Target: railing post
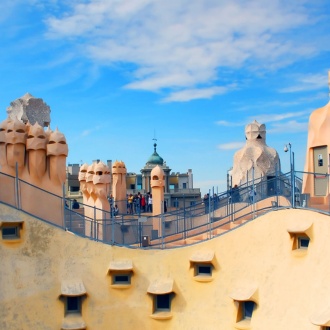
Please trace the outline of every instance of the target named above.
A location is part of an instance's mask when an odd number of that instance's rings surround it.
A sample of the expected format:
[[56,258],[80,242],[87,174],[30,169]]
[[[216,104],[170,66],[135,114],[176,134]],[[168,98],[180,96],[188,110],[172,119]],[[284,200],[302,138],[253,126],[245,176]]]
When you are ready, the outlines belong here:
[[16,207],[17,209],[21,209],[20,204],[19,195],[19,191],[18,174],[18,164],[16,161],[15,166],[15,201]]
[[96,209],[94,205],[93,209],[94,207],[94,214],[93,218],[94,226],[94,240],[97,240],[97,232],[96,217]]
[[184,219],[184,239],[186,239],[186,217],[185,202],[185,198],[183,194],[183,201],[184,207],[183,211]]
[[279,172],[277,166],[276,167],[276,176],[275,174],[276,184],[275,182],[276,186],[275,185],[276,189],[275,187],[276,190],[276,198],[277,208],[279,205]]
[[[66,205],[65,198],[65,183],[63,183],[62,186],[62,225],[64,229],[66,227],[65,218],[65,209]],[[70,214],[70,231],[72,231],[71,228],[72,230],[71,215],[71,211]]]
[[233,223],[234,219],[234,213],[233,215],[234,211],[234,207],[233,198],[233,193],[231,189],[231,193],[230,206],[230,218]]
[[295,171],[294,156],[294,152],[292,152],[292,154],[291,177],[292,183],[291,181],[292,191],[292,207],[295,208]]
[[111,228],[112,226],[111,233],[111,244],[114,245],[115,235],[114,230],[115,232],[115,218],[113,217],[111,217]]
[[162,232],[161,239],[161,248],[164,249],[164,234],[165,230],[164,219],[164,202],[162,201],[160,201],[161,205],[160,204],[161,208],[161,214],[160,218],[161,224],[161,234]]
[[[328,181],[328,196],[329,210],[329,215],[330,213],[330,186],[329,188],[330,182],[330,173],[327,174],[328,178],[327,183]],[[330,164],[329,166],[329,171],[330,169]]]
[[141,249],[142,245],[142,221],[141,223],[140,219],[138,219],[138,238],[139,246]]
[[176,205],[175,203],[176,207],[176,234],[180,233],[179,232],[179,213],[178,202],[178,198],[176,198]]
[[208,217],[209,233],[209,238],[211,239],[212,232],[211,219],[211,193],[210,188],[209,191],[209,198],[208,202],[209,208],[208,213]]
[[254,164],[252,167],[252,184],[253,192],[252,205],[253,209],[252,207],[253,213],[253,220],[255,217],[255,173]]

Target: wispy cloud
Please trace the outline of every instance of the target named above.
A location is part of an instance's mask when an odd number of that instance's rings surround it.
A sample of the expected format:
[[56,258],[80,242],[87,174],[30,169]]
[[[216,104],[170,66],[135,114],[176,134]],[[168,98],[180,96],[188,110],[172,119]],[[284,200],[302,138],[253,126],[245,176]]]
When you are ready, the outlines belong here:
[[[254,102],[241,104],[241,103],[232,104],[233,111],[240,112],[247,112],[251,113],[251,112],[255,113],[259,112],[264,109],[269,109],[276,108],[281,109],[290,108],[298,106],[305,108],[307,104],[312,103],[316,101],[325,101],[328,99],[324,93],[314,93],[316,94],[296,98],[288,100],[278,100],[278,99],[270,101]],[[321,86],[324,88],[326,85]],[[307,112],[312,110],[306,110]]]
[[243,67],[247,70],[272,70],[293,63],[296,59],[322,52],[322,47],[315,42],[311,44],[299,41],[294,36],[303,34],[303,29],[316,20],[318,16],[313,16],[303,2],[295,2],[291,4],[283,0],[274,1],[254,0],[248,2],[227,0],[222,1],[212,0],[203,0],[192,3],[188,0],[172,1],[137,0],[133,2],[129,0],[116,1],[102,0],[91,0],[86,3],[72,2],[70,7],[61,15],[49,17],[45,22],[48,28],[47,37],[54,39],[67,39],[77,45],[77,52],[84,48],[84,55],[99,65],[110,65],[133,64],[130,79],[125,88],[155,91],[164,90],[170,95],[164,98],[164,102],[185,101],[198,98],[208,98],[228,91],[225,86],[221,87],[221,68],[239,68]]
[[219,144],[217,147],[218,149],[223,150],[233,150],[241,148],[246,144],[243,142],[229,142],[231,143]]
[[308,121],[303,122],[299,122],[295,120],[285,122],[281,123],[274,123],[269,127],[271,128],[267,128],[267,133],[285,133],[290,132],[291,134],[299,132],[306,132],[308,129]]
[[102,126],[100,125],[89,129],[87,129],[81,132],[80,136],[83,137],[89,136],[95,132],[100,130]]
[[[290,112],[278,114],[262,114],[248,117],[244,122],[240,121],[241,122],[232,121],[232,122],[221,120],[216,122],[217,125],[225,127],[237,127],[241,126],[244,127],[255,120],[261,124],[267,124],[267,133],[296,132],[306,131],[308,127],[308,118],[311,112],[309,109],[305,111],[295,112]],[[224,150],[235,149],[240,147],[239,143],[233,142],[234,143],[222,144],[217,147]]]
[[305,117],[309,116],[310,112],[309,110],[305,110],[307,111],[293,112],[284,113],[276,114],[262,114],[254,116],[249,117],[249,122],[253,122],[251,121],[256,120],[260,123],[269,123],[282,121],[286,121],[291,118],[298,118]]
[[219,87],[213,86],[215,87],[205,88],[201,88],[187,89],[180,91],[171,93],[171,94],[162,101],[167,102],[172,102],[174,101],[179,102],[177,101],[182,102],[191,100],[196,99],[207,99],[211,98],[215,95],[223,94],[227,92],[230,88],[224,87]]
[[323,73],[321,74],[315,74],[305,75],[297,77],[295,77],[295,84],[288,87],[283,88],[279,90],[279,92],[284,93],[289,93],[305,91],[313,91],[318,89],[325,88],[327,85],[327,75]]
[[243,126],[247,123],[243,122],[231,121],[222,120],[218,120],[220,121],[216,121],[216,125],[227,127],[236,127]]

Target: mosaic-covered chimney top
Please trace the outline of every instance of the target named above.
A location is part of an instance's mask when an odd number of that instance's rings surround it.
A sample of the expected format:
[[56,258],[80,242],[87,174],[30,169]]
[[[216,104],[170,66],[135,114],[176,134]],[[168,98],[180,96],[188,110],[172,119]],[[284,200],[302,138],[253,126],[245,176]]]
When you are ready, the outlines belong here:
[[7,113],[9,118],[13,120],[16,119],[21,120],[25,125],[28,121],[33,126],[37,121],[40,126],[46,127],[49,126],[51,121],[50,116],[51,111],[49,106],[40,98],[36,98],[29,93],[26,93],[25,95],[11,102],[9,107],[7,109]]

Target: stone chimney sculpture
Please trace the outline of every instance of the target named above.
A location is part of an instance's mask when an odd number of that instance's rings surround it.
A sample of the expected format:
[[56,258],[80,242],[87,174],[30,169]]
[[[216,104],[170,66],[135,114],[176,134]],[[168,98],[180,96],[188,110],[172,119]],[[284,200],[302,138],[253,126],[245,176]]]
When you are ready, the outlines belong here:
[[[152,212],[153,216],[158,215],[164,212],[163,210],[164,200],[165,173],[164,172],[162,168],[158,165],[157,165],[152,169],[151,174],[151,179],[150,183],[152,192]],[[160,237],[162,233],[162,227],[160,221],[156,218],[154,216],[153,221],[153,229],[158,231]]]
[[[329,204],[330,195],[329,194],[329,179],[327,176],[330,172],[330,100],[326,105],[312,112],[309,119],[307,148],[304,172],[314,173],[316,174],[305,174],[303,180],[303,186],[302,190],[304,194],[310,194],[310,202],[316,204]],[[328,75],[329,93],[330,91],[330,70]]]
[[275,171],[280,171],[280,162],[278,154],[276,150],[266,145],[266,126],[263,124],[259,124],[256,120],[245,127],[246,145],[241,149],[235,153],[232,174],[232,186],[244,184],[252,180],[253,174],[255,179],[261,180],[259,178],[269,175],[274,175]]
[[110,170],[109,167],[102,162],[94,162],[90,165],[84,164],[80,167],[80,171],[78,175],[78,178],[80,182],[80,189],[83,195],[84,213],[86,219],[85,230],[86,235],[102,240],[105,234],[103,226],[104,220],[109,219],[110,217],[110,206],[107,197],[109,196],[111,180]]
[[126,194],[126,174],[127,172],[125,164],[123,161],[115,161],[112,166],[112,192],[115,203],[118,207],[120,213],[124,213],[124,215],[127,211]]
[[50,113],[51,111],[49,106],[40,98],[36,98],[29,93],[26,93],[25,95],[11,102],[9,107],[7,109],[7,114],[10,119],[17,119],[21,121],[25,124],[29,123],[33,126],[37,121],[42,127],[46,127],[50,125]]
[[[0,200],[9,204],[17,206],[27,212],[32,212],[41,218],[46,219],[62,226],[63,224],[63,214],[64,204],[62,199],[63,195],[63,187],[66,177],[66,158],[68,154],[68,146],[64,135],[57,129],[52,132],[48,126],[46,132],[36,119],[32,124],[29,120],[29,116],[35,119],[39,118],[41,114],[41,108],[48,114],[47,121],[42,122],[43,125],[50,122],[49,114],[51,109],[40,99],[31,100],[32,95],[26,94],[25,96],[12,102],[8,110],[8,118],[3,121],[0,125],[0,171],[5,174],[0,176],[0,185],[7,188],[0,190]],[[19,188],[20,194],[15,201],[15,186],[13,183],[16,175],[23,181],[19,181]]]

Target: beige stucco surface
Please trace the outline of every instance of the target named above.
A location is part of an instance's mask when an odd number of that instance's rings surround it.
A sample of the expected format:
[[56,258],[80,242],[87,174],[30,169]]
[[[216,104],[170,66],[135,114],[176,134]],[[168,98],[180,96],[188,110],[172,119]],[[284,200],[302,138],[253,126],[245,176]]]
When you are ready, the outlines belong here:
[[[304,172],[314,172],[319,170],[315,169],[313,158],[313,149],[317,147],[326,147],[327,153],[324,162],[326,166],[322,169],[323,173],[329,173],[330,147],[330,101],[325,106],[318,109],[312,112],[309,119],[308,136],[306,158]],[[314,178],[315,178],[313,174],[305,174],[303,184],[303,192],[310,194],[311,198],[315,196],[314,183]],[[327,190],[327,193],[324,197],[323,201],[326,203],[329,198],[329,190]],[[329,73],[329,82],[330,80],[330,71]]]
[[[87,293],[82,302],[82,318],[88,329],[100,330],[106,329],[234,329],[241,324],[236,324],[237,304],[233,298],[250,296],[257,304],[250,325],[250,329],[271,330],[321,329],[310,320],[318,320],[329,313],[330,307],[329,261],[330,247],[328,240],[330,229],[329,216],[305,210],[286,209],[271,212],[239,227],[232,231],[208,241],[191,246],[165,250],[141,250],[106,245],[76,236],[0,204],[0,222],[23,221],[22,238],[17,242],[7,243],[0,238],[0,329],[60,329],[64,316],[63,285],[69,281],[83,284]],[[152,318],[152,294],[147,291],[157,283],[170,283],[174,292],[170,319],[160,320]],[[130,287],[125,289],[117,289],[111,286],[109,267],[113,263],[127,263],[133,266],[133,274]],[[214,268],[211,281],[203,282],[195,280],[193,266],[196,255],[205,256],[213,255],[212,264]],[[292,251],[293,237],[293,228],[307,229],[311,239],[307,252]]]

